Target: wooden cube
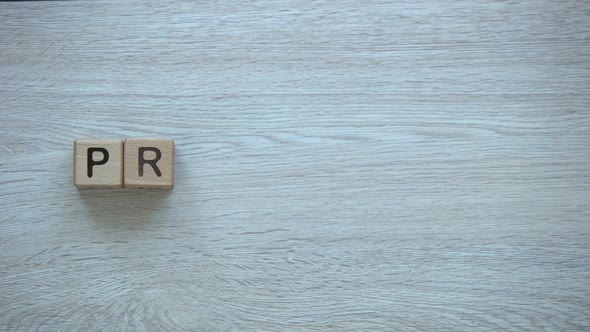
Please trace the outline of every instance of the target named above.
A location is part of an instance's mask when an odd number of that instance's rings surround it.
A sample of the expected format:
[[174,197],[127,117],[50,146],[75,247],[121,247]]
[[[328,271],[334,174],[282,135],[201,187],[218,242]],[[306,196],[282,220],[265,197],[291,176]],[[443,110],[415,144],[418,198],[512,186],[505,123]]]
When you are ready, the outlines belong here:
[[121,188],[123,185],[123,141],[120,139],[77,139],[74,143],[74,184],[79,188]]
[[151,188],[172,189],[174,182],[174,141],[171,139],[127,139],[124,144],[124,188]]

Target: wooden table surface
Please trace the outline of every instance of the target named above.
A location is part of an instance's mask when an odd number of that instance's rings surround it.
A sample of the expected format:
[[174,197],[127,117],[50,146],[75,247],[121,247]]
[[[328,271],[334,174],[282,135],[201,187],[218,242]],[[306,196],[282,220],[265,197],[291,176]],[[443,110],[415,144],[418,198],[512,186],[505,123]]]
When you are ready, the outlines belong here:
[[[590,3],[583,1],[229,1],[16,1],[0,2],[0,330],[95,330],[292,331],[296,330],[469,331],[588,331],[590,327]],[[176,142],[176,183],[173,191],[76,190],[71,176],[74,138],[172,137]]]

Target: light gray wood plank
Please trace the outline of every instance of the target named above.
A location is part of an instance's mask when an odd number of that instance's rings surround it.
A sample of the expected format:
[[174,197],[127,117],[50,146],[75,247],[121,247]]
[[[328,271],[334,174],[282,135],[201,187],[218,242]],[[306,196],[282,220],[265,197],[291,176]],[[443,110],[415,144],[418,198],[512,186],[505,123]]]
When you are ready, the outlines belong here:
[[[583,1],[422,1],[402,2],[368,1],[171,1],[68,1],[0,2],[0,330],[240,330],[527,331],[531,330],[586,331],[590,328],[590,110],[590,5]],[[72,143],[75,138],[86,137],[173,137],[176,141],[176,181],[174,191],[77,191],[72,182]]]

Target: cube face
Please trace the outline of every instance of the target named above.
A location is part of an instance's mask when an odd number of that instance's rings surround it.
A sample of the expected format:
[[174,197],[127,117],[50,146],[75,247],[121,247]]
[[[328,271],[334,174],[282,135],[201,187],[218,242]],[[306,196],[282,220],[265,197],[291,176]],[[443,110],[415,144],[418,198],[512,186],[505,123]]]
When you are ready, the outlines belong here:
[[123,185],[123,141],[119,139],[79,139],[74,142],[74,184],[79,188],[121,188]]
[[124,144],[124,184],[125,188],[151,188],[172,189],[174,181],[174,141],[171,139],[127,139]]

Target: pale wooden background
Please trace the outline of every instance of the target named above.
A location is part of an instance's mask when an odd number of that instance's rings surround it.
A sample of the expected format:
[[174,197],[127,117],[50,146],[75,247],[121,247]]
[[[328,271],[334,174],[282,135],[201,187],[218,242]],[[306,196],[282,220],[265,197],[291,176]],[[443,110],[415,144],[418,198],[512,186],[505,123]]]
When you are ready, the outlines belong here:
[[[504,330],[586,331],[590,330],[590,6],[586,1],[243,1],[112,1],[2,2],[0,6],[0,330],[270,330],[497,331]],[[177,142],[176,186],[173,191],[77,191],[72,182],[72,141],[81,137],[144,137],[173,137]]]

